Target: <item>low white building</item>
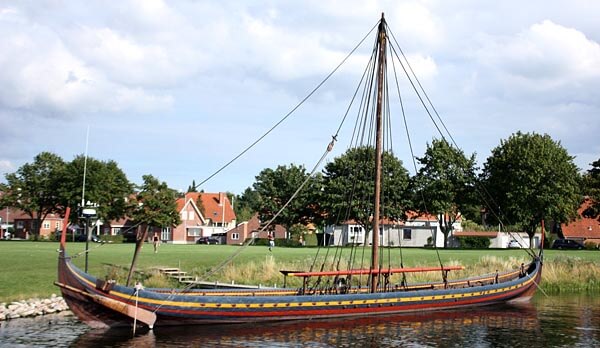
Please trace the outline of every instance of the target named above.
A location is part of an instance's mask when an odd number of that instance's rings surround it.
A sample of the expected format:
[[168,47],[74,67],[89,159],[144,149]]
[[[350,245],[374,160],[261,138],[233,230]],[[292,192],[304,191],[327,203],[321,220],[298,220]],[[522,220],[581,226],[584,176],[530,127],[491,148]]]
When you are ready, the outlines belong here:
[[[407,221],[385,221],[380,225],[379,238],[379,245],[386,246],[421,247],[431,245],[435,242],[436,247],[444,247],[444,238],[440,228],[438,220],[432,215],[415,216],[410,217]],[[354,221],[348,221],[339,225],[327,227],[327,233],[333,233],[333,245],[344,246],[353,244],[360,245],[371,245],[370,229],[368,232],[361,226]],[[463,230],[459,219],[454,225],[454,232]]]
[[[459,231],[452,234],[453,236],[450,246],[459,247],[459,242],[455,239],[462,237],[485,237],[490,239],[490,248],[530,248],[530,240],[528,234],[525,232],[516,232],[494,231]],[[533,241],[533,248],[539,248],[541,240],[541,232],[536,232]],[[517,243],[510,243],[514,240]]]

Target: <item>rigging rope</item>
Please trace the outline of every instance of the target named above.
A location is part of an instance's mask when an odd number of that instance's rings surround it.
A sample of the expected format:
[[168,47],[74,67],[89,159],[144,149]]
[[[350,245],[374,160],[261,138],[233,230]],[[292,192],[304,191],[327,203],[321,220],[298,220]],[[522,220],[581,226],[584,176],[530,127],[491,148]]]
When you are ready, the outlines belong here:
[[312,90],[278,122],[257,139],[232,159],[223,165],[216,171],[198,184],[193,188],[196,189],[211,179],[234,162],[242,156],[261,141],[281,124],[290,116],[307,100],[329,80],[334,74],[362,44],[375,28],[379,24],[376,24],[350,52],[345,57],[317,86]]

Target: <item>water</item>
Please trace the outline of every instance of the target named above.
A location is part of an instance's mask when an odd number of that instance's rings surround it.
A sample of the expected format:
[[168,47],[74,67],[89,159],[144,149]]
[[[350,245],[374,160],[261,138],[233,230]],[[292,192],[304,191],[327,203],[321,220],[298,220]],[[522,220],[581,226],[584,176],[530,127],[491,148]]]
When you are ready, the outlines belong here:
[[420,314],[325,321],[306,321],[266,324],[215,326],[197,326],[170,328],[157,328],[153,331],[138,333],[133,337],[131,330],[92,330],[70,315],[62,314],[3,322],[0,326],[0,347],[191,347],[390,347],[600,347],[600,299],[596,296],[556,296],[548,297],[538,294],[530,304],[522,306],[510,306],[506,305],[473,309],[467,311]]

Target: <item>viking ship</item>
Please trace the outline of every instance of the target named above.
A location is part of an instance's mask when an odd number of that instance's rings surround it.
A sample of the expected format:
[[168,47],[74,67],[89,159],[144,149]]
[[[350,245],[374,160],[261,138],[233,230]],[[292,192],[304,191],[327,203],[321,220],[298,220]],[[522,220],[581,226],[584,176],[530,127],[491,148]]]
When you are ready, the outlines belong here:
[[[129,286],[90,275],[74,265],[66,247],[66,230],[62,232],[58,262],[58,279],[56,283],[69,307],[78,318],[93,327],[144,326],[150,329],[161,326],[201,324],[223,324],[324,319],[381,315],[395,315],[465,309],[471,307],[529,300],[534,294],[541,279],[543,248],[537,253],[528,248],[531,260],[528,264],[520,263],[505,271],[493,271],[484,275],[450,280],[450,272],[462,269],[462,266],[410,267],[387,267],[380,264],[380,233],[382,222],[390,220],[381,206],[382,161],[384,151],[383,128],[390,122],[383,117],[390,113],[386,103],[388,84],[386,79],[388,44],[395,39],[388,34],[388,26],[383,15],[376,25],[377,33],[372,55],[366,71],[371,71],[373,75],[362,78],[373,88],[373,93],[367,92],[361,107],[365,114],[372,110],[373,119],[363,122],[375,138],[369,143],[374,151],[374,191],[372,196],[371,229],[370,251],[370,266],[344,269],[339,263],[327,269],[322,267],[305,271],[281,271],[287,277],[300,277],[302,285],[296,287],[224,289],[177,289],[147,288],[140,285]],[[424,282],[409,282],[406,275],[433,272],[440,273],[440,280]],[[331,151],[333,140],[326,150]]]

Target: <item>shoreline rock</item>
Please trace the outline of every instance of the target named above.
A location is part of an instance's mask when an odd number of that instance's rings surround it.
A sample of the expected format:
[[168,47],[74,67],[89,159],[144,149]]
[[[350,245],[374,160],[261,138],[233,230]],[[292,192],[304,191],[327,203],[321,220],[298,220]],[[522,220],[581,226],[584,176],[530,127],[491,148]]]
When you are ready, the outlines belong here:
[[8,303],[0,303],[0,321],[5,321],[18,318],[34,317],[37,316],[65,311],[69,309],[63,298],[53,294],[49,299],[40,299],[36,298]]

